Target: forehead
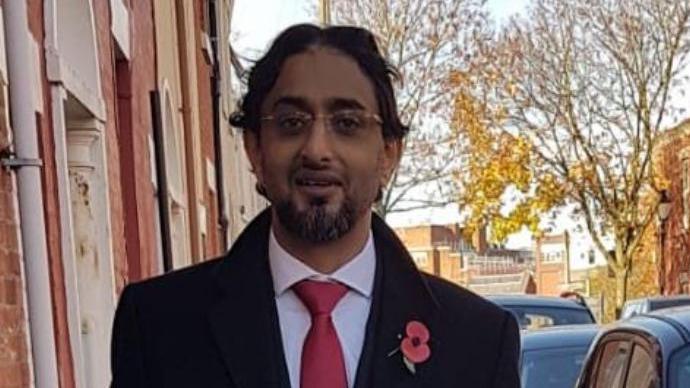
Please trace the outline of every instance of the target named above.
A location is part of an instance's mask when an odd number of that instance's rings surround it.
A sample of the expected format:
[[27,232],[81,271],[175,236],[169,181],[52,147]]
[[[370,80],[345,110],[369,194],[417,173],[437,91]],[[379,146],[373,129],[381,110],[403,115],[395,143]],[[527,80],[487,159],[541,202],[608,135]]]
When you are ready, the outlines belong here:
[[277,101],[284,101],[286,97],[301,100],[312,109],[322,109],[327,110],[333,101],[348,100],[356,102],[367,111],[378,112],[373,84],[362,71],[356,61],[347,55],[331,48],[317,47],[289,57],[283,64],[276,82],[264,101],[262,111],[267,112],[272,110]]

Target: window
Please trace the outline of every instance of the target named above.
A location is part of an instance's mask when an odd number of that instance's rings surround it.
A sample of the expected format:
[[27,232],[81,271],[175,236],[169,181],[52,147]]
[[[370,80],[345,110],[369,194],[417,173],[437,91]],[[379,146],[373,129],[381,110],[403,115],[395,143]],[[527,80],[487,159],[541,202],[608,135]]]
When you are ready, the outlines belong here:
[[685,387],[690,379],[690,345],[686,345],[686,346],[672,355],[670,363],[670,374],[669,379],[671,388],[678,388]]
[[630,342],[619,340],[606,343],[600,354],[595,383],[595,388],[620,388],[625,377],[625,373],[628,359],[630,354]]
[[588,261],[590,265],[591,265],[595,264],[596,256],[595,258],[595,253],[593,249],[590,249],[588,253]]
[[418,267],[424,267],[428,265],[428,256],[426,252],[412,252],[411,254],[415,263],[416,263]]
[[577,379],[584,362],[588,349],[585,345],[582,347],[569,347],[533,350],[524,352],[522,356],[521,371],[521,377],[522,387],[573,387]]
[[556,252],[549,252],[543,253],[542,258],[542,262],[549,263],[559,262],[562,261],[566,254],[562,251],[558,251]]
[[645,348],[639,345],[635,345],[633,351],[628,374],[625,386],[627,388],[655,388],[659,386],[659,381],[654,363],[652,358]]

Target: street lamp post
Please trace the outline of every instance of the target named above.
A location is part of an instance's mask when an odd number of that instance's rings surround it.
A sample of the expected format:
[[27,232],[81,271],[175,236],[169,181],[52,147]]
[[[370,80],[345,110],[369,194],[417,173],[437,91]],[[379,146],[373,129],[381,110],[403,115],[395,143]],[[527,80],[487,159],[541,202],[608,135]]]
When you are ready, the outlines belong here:
[[657,213],[659,229],[659,282],[660,294],[664,295],[665,289],[665,251],[666,229],[666,223],[670,213],[671,203],[667,190],[662,190],[659,205],[658,203]]

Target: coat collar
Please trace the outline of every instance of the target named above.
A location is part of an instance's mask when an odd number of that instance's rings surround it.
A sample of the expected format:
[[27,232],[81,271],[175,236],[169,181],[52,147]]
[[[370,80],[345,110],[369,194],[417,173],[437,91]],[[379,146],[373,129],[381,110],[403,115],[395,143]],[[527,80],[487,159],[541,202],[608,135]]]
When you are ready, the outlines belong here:
[[220,262],[215,275],[219,292],[217,301],[208,314],[210,328],[227,369],[235,386],[243,388],[258,387],[275,387],[290,388],[287,368],[285,364],[272,282],[267,257],[267,245],[270,226],[270,209],[263,212],[252,222],[248,225],[225,258]]
[[[434,365],[434,331],[438,318],[438,305],[427,284],[404,247],[393,231],[375,214],[372,223],[377,262],[372,307],[367,324],[367,332],[358,367],[355,388],[388,386],[405,387],[428,386],[429,369]],[[239,387],[274,387],[289,388],[289,380],[283,349],[267,252],[271,213],[269,208],[263,212],[248,226],[216,269],[216,281],[218,285],[218,299],[208,315],[211,331],[233,382]],[[430,359],[419,367],[413,376],[404,366],[401,353],[389,354],[399,346],[406,324],[412,320],[422,321],[429,328],[432,338]]]
[[[426,281],[417,268],[409,254],[399,239],[380,217],[374,214],[372,224],[377,254],[377,268],[372,309],[367,327],[367,335],[357,374],[356,388],[363,388],[387,386],[404,387],[429,387],[429,371],[434,363],[434,348],[438,341],[433,339],[439,316],[439,306]],[[406,368],[402,359],[402,354],[399,350],[391,355],[398,348],[405,333],[405,325],[412,320],[420,321],[427,326],[431,334],[430,346],[433,354],[426,362],[417,366],[417,373],[413,376]]]

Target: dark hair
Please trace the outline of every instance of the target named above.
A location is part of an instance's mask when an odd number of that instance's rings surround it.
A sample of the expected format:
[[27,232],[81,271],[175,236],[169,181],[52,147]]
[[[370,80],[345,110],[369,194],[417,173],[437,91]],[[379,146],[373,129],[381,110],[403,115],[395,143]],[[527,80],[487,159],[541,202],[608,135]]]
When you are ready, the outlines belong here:
[[277,37],[266,54],[256,62],[249,74],[247,82],[248,89],[246,94],[238,104],[238,111],[231,116],[230,122],[233,126],[258,133],[260,126],[260,110],[264,100],[276,82],[283,64],[287,58],[305,51],[312,47],[321,46],[334,48],[354,59],[367,77],[373,84],[380,114],[383,122],[383,136],[387,139],[401,139],[409,132],[409,127],[401,123],[397,108],[391,80],[400,80],[399,72],[385,60],[379,51],[373,35],[365,29],[347,26],[334,26],[323,28],[310,24],[299,24],[286,29]]

